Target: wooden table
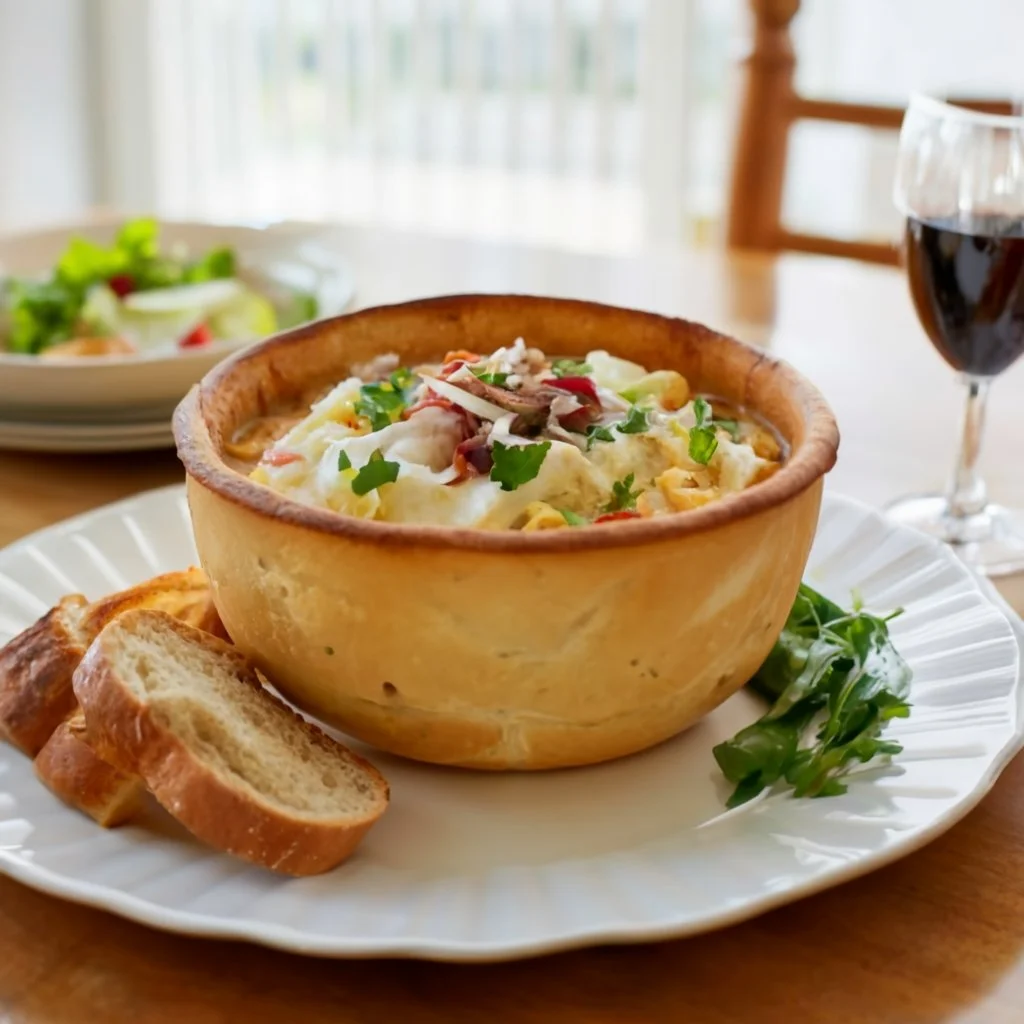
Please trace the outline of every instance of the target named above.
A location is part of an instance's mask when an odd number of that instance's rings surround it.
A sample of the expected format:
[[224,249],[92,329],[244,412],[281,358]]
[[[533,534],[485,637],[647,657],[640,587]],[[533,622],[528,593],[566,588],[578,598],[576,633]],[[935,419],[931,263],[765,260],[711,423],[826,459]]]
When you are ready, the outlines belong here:
[[[395,961],[359,962],[316,961],[247,946],[166,935],[0,881],[0,1022],[307,1021],[455,1024],[465,1022],[608,1024],[630,1021],[728,1022],[794,1020],[813,1022],[1024,1021],[1024,757],[1011,765],[978,809],[929,847],[873,875],[717,934],[650,946],[601,948],[506,965],[464,966]],[[907,491],[941,486],[952,457],[961,400],[955,381],[921,335],[900,275],[889,270],[811,257],[766,258],[662,251],[626,260],[354,229],[338,229],[334,241],[356,269],[360,305],[455,291],[527,291],[596,299],[688,316],[771,348],[811,376],[831,399],[843,431],[842,451],[829,485],[876,504]],[[171,452],[99,457],[0,453],[0,544],[80,511],[181,477]],[[1024,507],[1020,446],[1024,438],[1024,363],[1001,379],[992,399],[985,463],[993,493],[1006,504]],[[1014,606],[1024,611],[1024,585],[1019,579],[1003,586]]]

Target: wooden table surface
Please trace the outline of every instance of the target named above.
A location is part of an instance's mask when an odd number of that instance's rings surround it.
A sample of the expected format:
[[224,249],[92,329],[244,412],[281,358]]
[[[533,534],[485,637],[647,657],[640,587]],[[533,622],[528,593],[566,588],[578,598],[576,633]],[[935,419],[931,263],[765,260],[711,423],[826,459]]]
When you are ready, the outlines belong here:
[[[29,1022],[292,1021],[531,1024],[540,1021],[595,1024],[647,1021],[729,1022],[791,1020],[842,1022],[1024,1021],[1024,758],[1017,758],[976,811],[928,847],[872,875],[716,934],[647,946],[599,948],[504,965],[466,966],[396,961],[348,962],[307,959],[253,947],[167,935],[0,880],[0,1024]],[[957,382],[924,340],[898,272],[812,257],[769,258],[666,250],[620,260],[346,227],[332,236],[357,273],[359,305],[446,292],[521,291],[597,299],[686,316],[767,346],[808,374],[832,401],[844,436],[830,486],[872,503],[942,484],[952,458],[960,406]],[[54,456],[0,452],[0,545],[79,511],[181,478],[172,452],[100,456]],[[984,464],[994,496],[1024,509],[1020,448],[1024,435],[1024,363],[1008,372],[993,391]],[[1024,610],[1024,582],[1017,579],[1001,588],[1018,610]]]

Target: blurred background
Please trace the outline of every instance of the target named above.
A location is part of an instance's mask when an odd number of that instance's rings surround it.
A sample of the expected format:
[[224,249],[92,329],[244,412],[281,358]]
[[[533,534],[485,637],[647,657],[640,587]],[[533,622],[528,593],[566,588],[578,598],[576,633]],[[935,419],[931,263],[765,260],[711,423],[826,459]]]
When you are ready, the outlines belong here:
[[[711,243],[721,240],[735,120],[738,62],[750,40],[747,0],[0,0],[0,230],[59,221],[97,206],[221,220],[326,219],[540,243],[594,252],[621,253],[664,242]],[[793,26],[799,92],[902,105],[913,90],[1009,96],[1019,84],[1019,41],[1024,38],[1024,2],[1012,0],[804,0]],[[784,218],[795,230],[878,239],[892,238],[899,224],[890,197],[896,137],[854,126],[805,122],[793,130],[785,187]]]

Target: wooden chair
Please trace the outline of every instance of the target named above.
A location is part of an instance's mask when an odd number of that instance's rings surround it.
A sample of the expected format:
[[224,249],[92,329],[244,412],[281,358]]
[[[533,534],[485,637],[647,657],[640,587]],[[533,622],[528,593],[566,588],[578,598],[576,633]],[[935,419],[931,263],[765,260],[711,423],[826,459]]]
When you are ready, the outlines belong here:
[[[740,113],[731,180],[726,244],[734,248],[773,251],[788,250],[855,258],[885,264],[897,264],[898,254],[895,244],[845,240],[787,230],[781,220],[783,192],[790,130],[797,121],[810,120],[857,125],[872,129],[899,131],[904,112],[901,107],[822,100],[799,96],[793,86],[795,61],[789,26],[800,8],[800,0],[749,0],[754,26],[752,45],[744,62]],[[1012,113],[1011,103],[998,101],[950,100],[979,111],[1003,114]]]

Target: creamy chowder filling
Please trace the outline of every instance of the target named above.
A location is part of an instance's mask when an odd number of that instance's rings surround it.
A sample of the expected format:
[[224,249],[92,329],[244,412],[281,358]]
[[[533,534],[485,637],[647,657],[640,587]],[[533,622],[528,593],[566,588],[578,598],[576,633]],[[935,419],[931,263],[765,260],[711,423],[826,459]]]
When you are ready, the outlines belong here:
[[[779,468],[783,455],[773,431],[715,400],[692,394],[686,378],[672,370],[652,371],[599,350],[581,360],[553,359],[519,340],[488,355],[464,351],[448,353],[442,363],[406,368],[388,356],[356,369],[264,449],[251,478],[301,502],[365,519],[492,529],[554,529],[659,516],[696,508],[764,480]],[[251,452],[260,424],[236,440],[236,452]]]

